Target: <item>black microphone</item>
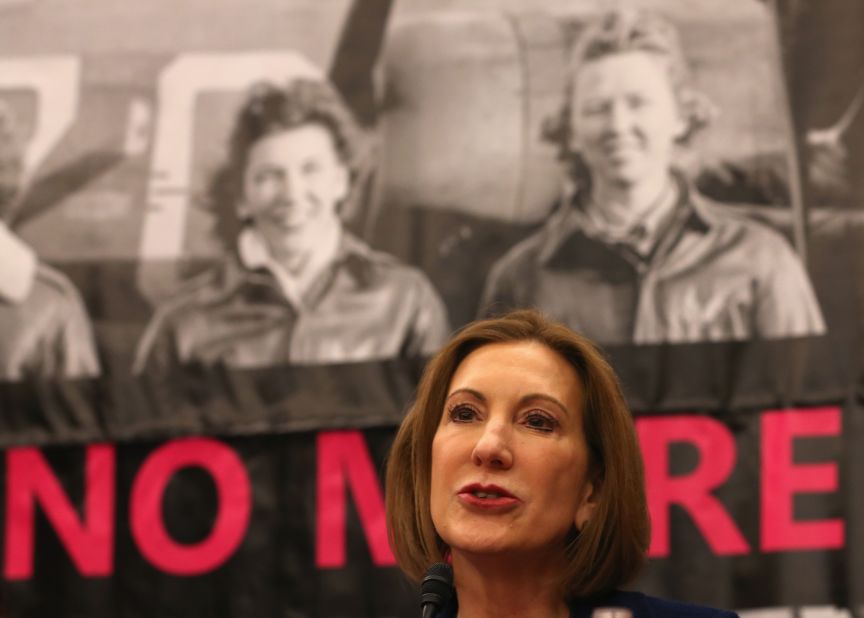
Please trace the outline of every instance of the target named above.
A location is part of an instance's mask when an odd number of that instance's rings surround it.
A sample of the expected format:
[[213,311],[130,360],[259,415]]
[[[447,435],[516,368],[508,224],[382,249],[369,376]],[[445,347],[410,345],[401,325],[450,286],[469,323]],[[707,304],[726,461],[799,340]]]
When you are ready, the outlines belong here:
[[445,563],[434,563],[426,572],[421,584],[421,610],[422,618],[431,618],[449,604],[453,594],[453,574],[451,566]]

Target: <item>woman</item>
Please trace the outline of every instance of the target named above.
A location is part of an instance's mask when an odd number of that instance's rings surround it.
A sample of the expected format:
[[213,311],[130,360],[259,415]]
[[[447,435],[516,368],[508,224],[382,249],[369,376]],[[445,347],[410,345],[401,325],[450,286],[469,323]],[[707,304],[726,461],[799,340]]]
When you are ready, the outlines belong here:
[[91,321],[79,292],[67,276],[42,261],[36,254],[15,232],[14,226],[22,183],[24,153],[12,110],[0,101],[0,381],[23,380],[29,378],[92,378],[100,375],[100,364]]
[[512,248],[490,271],[480,310],[487,315],[519,307],[538,307],[578,331],[605,344],[645,344],[780,338],[825,334],[825,325],[812,286],[798,257],[779,233],[699,194],[677,164],[678,146],[686,145],[710,117],[706,99],[693,90],[677,32],[666,20],[651,14],[616,11],[601,17],[585,27],[572,54],[561,112],[550,125],[549,138],[554,141],[565,164],[565,189],[560,205],[544,227]]
[[639,572],[649,543],[649,526],[640,454],[634,427],[615,375],[598,350],[588,340],[534,311],[517,311],[503,317],[472,323],[457,334],[429,363],[419,386],[416,400],[396,436],[387,470],[387,508],[392,547],[402,569],[418,581],[431,563],[451,561],[457,601],[442,616],[518,616],[545,617],[588,616],[598,607],[622,607],[639,616],[731,616],[735,614],[671,602],[617,590]]
[[229,161],[212,188],[218,230],[230,254],[220,266],[189,282],[177,296],[158,309],[139,345],[134,371],[158,370],[171,375],[175,365],[184,363],[221,364],[238,369],[288,364],[321,364],[355,362],[432,354],[450,333],[446,310],[438,294],[423,273],[373,249],[344,229],[342,209],[353,193],[362,167],[369,164],[368,141],[338,93],[327,82],[296,78],[286,84],[260,83],[253,87],[240,110],[229,143]]

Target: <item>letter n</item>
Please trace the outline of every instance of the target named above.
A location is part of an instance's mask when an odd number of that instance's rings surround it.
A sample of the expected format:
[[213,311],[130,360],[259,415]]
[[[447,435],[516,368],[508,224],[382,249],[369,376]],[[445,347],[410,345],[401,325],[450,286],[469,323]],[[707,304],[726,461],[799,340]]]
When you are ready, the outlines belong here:
[[85,576],[97,577],[110,575],[113,569],[114,512],[115,496],[115,452],[112,444],[93,444],[85,449],[84,499],[83,518],[79,516],[41,452],[33,447],[9,449],[6,458],[6,506],[4,576],[10,580],[29,579],[34,575],[35,510],[38,503],[80,573]]
[[356,504],[358,513],[370,550],[373,563],[379,566],[391,566],[396,564],[388,541],[382,491],[374,465],[361,432],[354,430],[323,432],[319,433],[317,439],[317,504],[316,565],[320,568],[340,568],[346,564],[346,481]]

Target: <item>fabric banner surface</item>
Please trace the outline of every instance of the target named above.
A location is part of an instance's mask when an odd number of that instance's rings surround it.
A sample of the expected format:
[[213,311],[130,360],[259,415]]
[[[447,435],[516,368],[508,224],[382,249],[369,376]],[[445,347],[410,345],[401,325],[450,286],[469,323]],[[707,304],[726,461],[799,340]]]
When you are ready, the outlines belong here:
[[461,325],[512,309],[534,307],[598,342],[616,369],[635,417],[645,465],[653,535],[647,568],[634,586],[649,593],[784,618],[864,614],[864,460],[855,445],[864,439],[864,175],[864,6],[845,0],[627,0],[471,0],[188,0],[117,6],[108,0],[0,0],[0,501],[1,602],[10,617],[416,616],[418,591],[398,570],[386,537],[382,479],[388,448],[412,398],[425,362]]

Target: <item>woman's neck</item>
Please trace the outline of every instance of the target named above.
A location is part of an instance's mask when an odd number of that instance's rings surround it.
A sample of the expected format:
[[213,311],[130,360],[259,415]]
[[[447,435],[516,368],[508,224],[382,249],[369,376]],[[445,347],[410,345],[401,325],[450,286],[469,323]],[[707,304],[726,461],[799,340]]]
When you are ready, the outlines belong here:
[[596,208],[599,214],[614,228],[627,228],[633,223],[643,220],[649,212],[661,208],[668,208],[674,205],[674,201],[664,199],[674,187],[674,180],[669,172],[647,177],[635,183],[614,183],[599,181],[593,183],[591,193],[591,207]]
[[528,560],[523,556],[504,558],[500,556],[469,556],[454,551],[453,561],[455,585],[459,608],[458,618],[568,618],[569,612],[559,586],[561,567],[560,560],[550,560],[548,555]]
[[273,256],[271,268],[288,299],[297,306],[302,305],[302,298],[324,270],[328,268],[337,255],[343,232],[341,227],[335,226],[325,230],[317,240],[317,245],[313,247],[298,248],[290,252],[282,252]]

